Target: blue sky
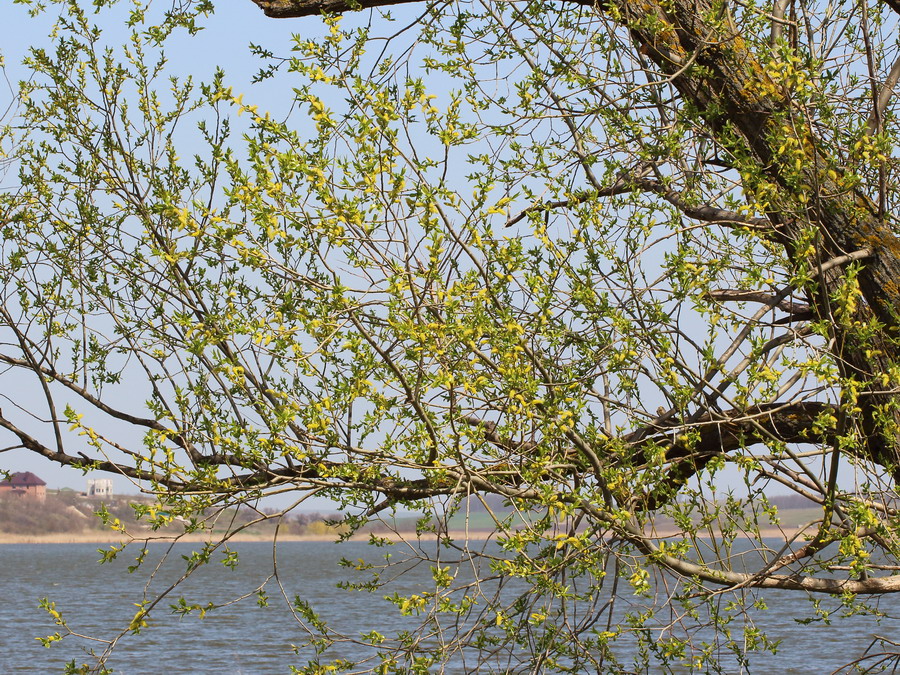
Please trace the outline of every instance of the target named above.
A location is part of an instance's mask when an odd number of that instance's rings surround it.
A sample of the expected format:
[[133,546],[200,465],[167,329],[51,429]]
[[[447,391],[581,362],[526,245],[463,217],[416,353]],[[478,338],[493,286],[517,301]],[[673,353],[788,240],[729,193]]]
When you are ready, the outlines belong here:
[[[322,22],[316,18],[293,20],[270,20],[249,0],[232,1],[218,3],[223,8],[205,21],[205,29],[193,38],[175,41],[167,51],[172,69],[181,74],[191,74],[198,80],[208,79],[218,65],[225,70],[228,81],[236,92],[249,90],[251,79],[259,67],[258,59],[250,54],[249,44],[265,45],[277,54],[288,54],[293,33],[309,36],[322,33]],[[16,82],[29,75],[21,63],[31,47],[50,45],[48,34],[52,27],[53,17],[50,13],[36,18],[30,17],[24,6],[7,1],[0,4],[0,24],[3,28],[0,48],[5,64],[6,81],[0,80],[0,114],[15,107]],[[82,472],[63,467],[25,450],[11,450],[0,454],[0,469],[11,471],[31,471],[42,477],[51,488],[69,487],[80,490],[86,489],[86,478]],[[273,82],[254,95],[277,107],[279,94]],[[114,477],[116,492],[123,493],[136,490],[122,477]],[[14,396],[15,402],[28,408],[30,394],[20,389]],[[13,440],[5,434],[0,439],[0,449]],[[9,406],[13,397],[8,395],[4,405]],[[10,176],[1,181],[9,185]]]
[[[324,32],[322,21],[314,17],[291,20],[274,20],[266,18],[250,0],[231,0],[219,3],[223,9],[206,21],[205,28],[198,36],[175,41],[168,50],[169,59],[174,71],[180,74],[191,74],[200,80],[208,79],[218,66],[226,71],[226,80],[236,93],[250,90],[252,77],[260,64],[250,52],[249,45],[253,43],[265,46],[277,54],[289,53],[294,33],[308,38]],[[20,64],[30,46],[48,44],[47,34],[52,26],[52,16],[31,18],[23,6],[8,2],[0,4],[0,25],[3,29],[0,51],[6,63],[7,86],[0,85],[0,112],[14,105],[14,83],[28,73]],[[0,469],[15,471],[30,470],[41,476],[52,487],[69,487],[81,490],[85,488],[86,478],[81,472],[58,466],[23,449],[0,453]],[[291,102],[291,89],[276,77],[258,88],[247,98],[275,110]],[[29,405],[29,394],[20,389],[14,396],[8,393],[5,402],[0,391],[0,409],[14,400],[25,407]],[[116,492],[127,492],[135,490],[124,478],[115,477]],[[11,440],[0,435],[0,448]],[[135,404],[142,399],[135,393]],[[109,32],[114,34],[116,26],[112,25]]]

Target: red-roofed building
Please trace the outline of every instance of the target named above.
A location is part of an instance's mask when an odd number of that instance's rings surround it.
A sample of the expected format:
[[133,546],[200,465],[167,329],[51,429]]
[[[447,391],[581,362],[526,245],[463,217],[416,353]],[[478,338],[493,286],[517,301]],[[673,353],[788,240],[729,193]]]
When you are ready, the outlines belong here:
[[0,497],[7,496],[13,496],[33,498],[44,502],[46,495],[46,483],[36,475],[30,472],[18,472],[12,474],[9,478],[0,482]]

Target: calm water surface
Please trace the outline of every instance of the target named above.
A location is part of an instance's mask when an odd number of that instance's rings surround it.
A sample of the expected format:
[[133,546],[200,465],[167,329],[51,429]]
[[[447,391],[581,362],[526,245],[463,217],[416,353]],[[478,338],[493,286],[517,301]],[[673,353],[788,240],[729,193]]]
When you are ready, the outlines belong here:
[[[47,613],[37,607],[41,598],[49,597],[68,620],[72,631],[110,639],[129,621],[142,597],[148,571],[126,572],[134,555],[100,567],[96,545],[0,545],[0,673],[30,673],[61,672],[67,660],[85,661],[83,647],[91,643],[70,638],[47,650],[34,638],[58,631]],[[169,612],[166,600],[141,636],[124,636],[108,664],[119,674],[183,673],[288,673],[290,665],[303,666],[308,658],[292,654],[291,643],[302,641],[304,635],[285,608],[277,586],[269,584],[270,607],[260,609],[253,597],[212,613],[202,620],[195,616],[181,618]],[[793,618],[810,615],[808,603],[794,595],[767,593],[768,611],[753,614],[770,637],[784,641],[776,655],[753,654],[751,673],[828,673],[863,652],[876,634],[900,640],[900,598],[882,598],[879,608],[890,616],[879,621],[864,616],[834,621],[834,625],[799,625]],[[348,574],[336,564],[341,557],[373,559],[373,550],[364,543],[291,542],[278,545],[278,572],[288,598],[301,593],[325,619],[330,619],[351,635],[375,628],[387,634],[404,628],[403,620],[380,592],[371,594],[342,591],[334,586]],[[240,564],[233,572],[215,564],[189,579],[179,592],[190,601],[231,600],[261,584],[272,571],[272,544],[246,543],[232,545],[240,556]],[[427,564],[405,576],[394,590],[411,593],[431,576]],[[155,576],[150,589],[158,593],[174,580],[184,564],[177,564]],[[359,655],[349,645],[331,655],[351,658]],[[192,548],[182,544],[170,555],[178,560]],[[157,543],[150,555],[158,557],[166,548]],[[833,608],[837,603],[830,599],[824,603]]]

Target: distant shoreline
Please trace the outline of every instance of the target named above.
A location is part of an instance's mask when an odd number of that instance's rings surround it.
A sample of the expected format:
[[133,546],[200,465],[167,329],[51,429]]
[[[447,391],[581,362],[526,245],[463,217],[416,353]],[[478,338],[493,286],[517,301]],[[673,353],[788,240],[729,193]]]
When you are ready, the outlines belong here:
[[[17,534],[0,532],[0,546],[12,544],[122,544],[126,542],[141,543],[148,541],[156,543],[175,543],[175,536],[158,532],[136,533],[131,536],[124,536],[119,532],[85,531],[83,532],[43,534]],[[277,542],[334,542],[337,538],[338,534],[311,534],[307,535],[279,534]],[[469,530],[452,530],[447,534],[456,541],[485,541],[492,532]],[[227,541],[238,543],[255,542],[272,543],[272,533],[262,534],[239,533]],[[434,534],[428,533],[418,537],[412,532],[400,534],[389,532],[374,535],[396,542],[418,538],[425,541],[437,539]],[[797,527],[786,527],[782,530],[772,527],[760,529],[761,537],[783,539],[796,533]],[[215,538],[202,533],[191,533],[176,539],[180,543],[202,543],[215,540]],[[680,531],[661,528],[655,532],[647,534],[651,537],[661,539],[682,535]],[[361,533],[351,537],[351,541],[367,541],[371,533]],[[707,532],[697,532],[698,538],[709,539],[711,535]]]

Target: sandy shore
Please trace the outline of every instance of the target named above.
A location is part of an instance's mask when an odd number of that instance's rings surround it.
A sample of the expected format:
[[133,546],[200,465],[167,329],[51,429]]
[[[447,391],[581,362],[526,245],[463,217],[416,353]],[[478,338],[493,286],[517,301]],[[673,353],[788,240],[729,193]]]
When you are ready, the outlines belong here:
[[[15,534],[0,532],[0,545],[9,544],[119,544],[131,541],[144,541],[149,537],[152,541],[171,542],[174,538],[165,534],[151,533],[141,536],[128,537],[116,532],[83,531],[85,532],[59,533],[41,535]],[[209,537],[199,534],[191,534],[181,537],[178,541],[191,542],[203,542],[210,541]],[[229,541],[270,541],[269,537],[246,535],[237,535]],[[302,539],[312,541],[316,540],[325,541],[334,537],[306,537]],[[280,541],[298,540],[300,537],[279,537]]]
[[[173,535],[159,532],[139,533],[128,536],[118,532],[106,532],[91,530],[82,532],[60,533],[41,535],[16,534],[0,532],[0,545],[11,544],[119,544],[131,541],[136,542],[148,541],[170,543],[176,539]],[[334,542],[338,535],[331,534],[289,535],[279,534],[277,542]],[[470,531],[450,531],[450,536],[456,541],[481,541],[487,539],[490,533]],[[228,542],[272,542],[272,533],[265,534],[240,533],[230,538]],[[201,533],[191,533],[180,537],[177,541],[192,543],[213,541],[217,538]],[[401,535],[394,533],[378,533],[377,536],[394,541],[416,539],[415,533],[405,533]],[[370,534],[365,533],[352,536],[350,541],[368,541]],[[437,535],[426,533],[418,538],[422,540],[435,540]]]

